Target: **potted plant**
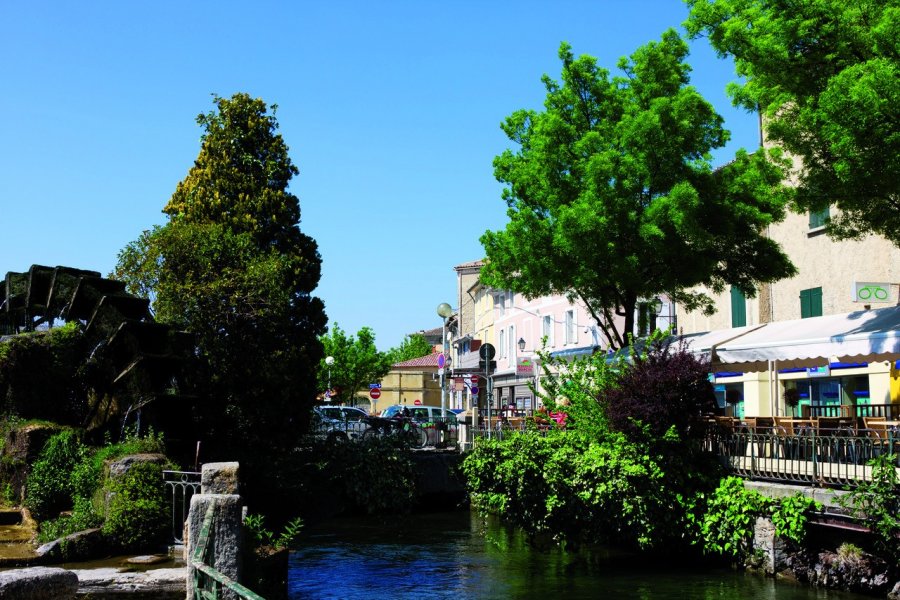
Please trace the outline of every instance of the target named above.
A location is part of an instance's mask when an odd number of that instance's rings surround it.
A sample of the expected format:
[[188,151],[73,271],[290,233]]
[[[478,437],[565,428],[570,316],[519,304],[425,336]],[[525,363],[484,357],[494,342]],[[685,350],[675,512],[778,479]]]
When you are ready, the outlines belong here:
[[791,408],[791,416],[795,416],[795,409],[798,405],[800,400],[800,394],[798,388],[785,388],[783,395],[785,406]]

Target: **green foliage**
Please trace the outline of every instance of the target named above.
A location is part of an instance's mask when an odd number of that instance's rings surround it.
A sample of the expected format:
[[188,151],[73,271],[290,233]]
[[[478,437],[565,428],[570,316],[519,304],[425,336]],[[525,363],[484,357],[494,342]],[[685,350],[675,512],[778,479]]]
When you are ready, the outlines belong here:
[[633,443],[620,434],[609,434],[598,440],[574,431],[562,431],[541,435],[531,432],[496,440],[483,440],[465,459],[462,467],[475,506],[498,514],[533,537],[545,536],[567,545],[590,543],[617,543],[633,548],[656,548],[679,542],[684,530],[683,509],[674,488],[667,479],[659,456],[650,455],[644,446]]
[[168,514],[164,496],[165,492],[162,474],[162,466],[147,462],[135,463],[121,478],[107,480],[107,491],[111,493],[105,521],[102,530],[116,545],[125,550],[139,550],[152,548],[165,542],[168,522]]
[[51,419],[56,422],[72,423],[78,422],[83,414],[86,403],[86,372],[84,368],[86,347],[81,325],[73,322],[47,331],[18,335],[0,344],[0,397],[6,402],[1,411],[5,414],[15,414],[23,418]]
[[318,389],[323,390],[328,388],[329,379],[334,392],[333,401],[354,406],[357,395],[361,390],[368,389],[368,384],[379,381],[390,371],[391,361],[389,353],[379,352],[375,344],[375,334],[369,327],[362,327],[355,336],[346,334],[336,322],[330,329],[328,334],[320,337],[324,356],[334,357],[334,364],[329,368],[323,357],[318,366]]
[[597,353],[585,358],[577,358],[571,362],[553,357],[546,351],[542,350],[537,353],[542,371],[541,389],[535,391],[539,394],[542,404],[550,410],[561,411],[567,413],[566,428],[578,431],[591,438],[598,438],[608,431],[607,417],[596,399],[608,391],[617,374],[631,367],[623,359],[608,364],[605,353]]
[[835,204],[841,214],[832,214],[827,230],[836,237],[860,237],[875,231],[900,246],[900,211],[897,204],[900,191],[900,138],[896,109],[900,101],[900,65],[898,47],[900,36],[900,9],[895,2],[873,1],[847,3],[840,0],[686,0],[691,10],[686,26],[693,37],[706,36],[720,56],[732,56],[743,83],[730,84],[728,91],[737,105],[764,112],[767,138],[803,160],[796,172],[799,182],[796,201],[800,209],[816,211]]
[[807,533],[808,514],[812,511],[818,511],[822,510],[822,504],[798,493],[792,496],[782,498],[772,503],[771,512],[771,518],[776,530],[776,535],[789,540],[797,544],[803,544]]
[[53,517],[61,511],[72,507],[73,484],[72,473],[78,463],[85,457],[86,449],[74,430],[65,430],[49,438],[33,467],[26,483],[25,504],[35,518],[40,521]]
[[288,522],[277,536],[272,531],[265,528],[265,516],[257,514],[248,514],[244,521],[244,525],[257,546],[269,546],[275,548],[276,550],[290,547],[299,535],[303,526],[303,522],[301,518],[297,517]]
[[[752,297],[759,282],[770,282],[795,273],[794,267],[778,246],[762,234],[768,224],[782,220],[790,192],[781,184],[784,164],[777,152],[738,153],[732,163],[713,171],[709,152],[726,144],[729,135],[712,106],[689,84],[686,43],[671,29],[657,42],[649,43],[618,63],[623,75],[613,77],[590,56],[574,57],[568,44],[561,45],[562,83],[543,77],[547,93],[543,111],[517,110],[500,127],[519,149],[506,151],[494,159],[495,177],[507,186],[503,193],[510,220],[504,231],[487,231],[481,238],[487,257],[480,281],[497,289],[514,289],[529,298],[558,293],[584,302],[613,348],[622,348],[634,330],[634,311],[639,300],[664,294],[688,309],[713,310],[712,298],[693,289],[704,284],[716,293],[733,284]],[[620,330],[616,315],[625,317]]]
[[409,452],[394,440],[386,438],[368,438],[357,443],[349,444],[326,444],[316,460],[317,477],[322,485],[340,490],[343,498],[354,511],[372,515],[409,511],[415,497],[415,475]]
[[[163,434],[155,434],[151,431],[143,438],[130,431],[121,442],[114,444],[108,442],[102,447],[96,450],[82,445],[77,453],[79,458],[66,474],[67,481],[66,498],[60,501],[61,506],[71,506],[71,514],[52,519],[41,519],[39,537],[40,542],[47,542],[86,529],[101,526],[104,522],[106,508],[103,497],[104,468],[107,463],[124,456],[145,453],[164,453]],[[40,483],[31,476],[28,481],[28,487]]]
[[896,471],[897,456],[891,452],[874,458],[868,463],[872,468],[872,481],[861,482],[859,486],[843,496],[837,497],[837,502],[842,506],[852,510],[855,516],[864,520],[875,535],[876,543],[879,553],[892,559],[895,564],[900,562],[900,546],[896,543],[900,533],[900,488]]
[[767,513],[768,500],[757,491],[745,489],[742,478],[728,477],[722,481],[720,485],[708,499],[706,509],[701,525],[701,538],[706,551],[730,556],[741,562],[752,553],[752,541],[756,520]]
[[322,356],[318,338],[325,330],[326,319],[322,302],[311,295],[319,281],[321,262],[315,241],[301,232],[299,199],[288,191],[289,180],[298,172],[289,157],[274,114],[267,114],[267,104],[246,94],[236,94],[230,99],[215,97],[216,111],[197,117],[204,133],[198,158],[165,207],[170,222],[145,233],[120,253],[115,276],[128,284],[130,291],[152,298],[157,318],[193,333],[197,340],[197,363],[190,368],[189,391],[201,397],[194,408],[198,431],[230,450],[229,457],[237,451],[259,452],[290,447],[307,423],[316,388],[316,367]]
[[743,478],[729,477],[722,480],[719,486],[707,499],[705,511],[700,520],[700,539],[705,551],[725,555],[742,562],[751,556],[754,531],[757,518],[767,516],[771,517],[777,535],[799,544],[804,541],[807,531],[808,513],[813,510],[821,510],[821,504],[800,494],[778,499],[769,499],[756,491],[745,488]]
[[404,337],[400,345],[388,351],[388,361],[390,365],[430,355],[434,352],[434,347],[426,339],[423,334],[412,334]]

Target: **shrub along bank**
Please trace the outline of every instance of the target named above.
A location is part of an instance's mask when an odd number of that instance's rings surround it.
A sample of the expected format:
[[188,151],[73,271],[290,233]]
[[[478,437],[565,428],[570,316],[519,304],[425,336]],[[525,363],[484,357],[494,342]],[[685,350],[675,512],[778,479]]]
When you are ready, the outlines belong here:
[[896,580],[898,519],[900,505],[895,470],[888,465],[873,483],[847,496],[846,502],[863,512],[876,535],[872,549],[889,559],[876,583],[832,579],[824,583],[815,577],[817,560],[807,547],[808,515],[822,507],[800,494],[773,500],[744,487],[742,479],[727,477],[713,455],[702,451],[703,414],[715,410],[707,367],[682,348],[670,348],[654,339],[645,354],[609,365],[604,355],[561,368],[558,376],[550,371],[552,359],[544,357],[547,394],[542,399],[549,410],[567,412],[564,428],[544,432],[536,429],[497,440],[483,440],[464,458],[463,469],[474,507],[497,514],[529,534],[536,542],[553,542],[568,548],[599,544],[647,552],[668,552],[668,556],[704,556],[710,560],[726,560],[741,566],[758,564],[762,558],[752,542],[760,518],[770,522],[786,553],[805,553],[806,560],[797,562],[796,578],[814,583],[869,592],[884,592],[889,583]]

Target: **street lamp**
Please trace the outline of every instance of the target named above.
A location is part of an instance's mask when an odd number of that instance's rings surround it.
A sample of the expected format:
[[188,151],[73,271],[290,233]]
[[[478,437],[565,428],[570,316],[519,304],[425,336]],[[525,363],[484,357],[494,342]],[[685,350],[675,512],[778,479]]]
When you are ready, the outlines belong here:
[[[445,358],[448,352],[447,337],[447,320],[453,313],[452,307],[447,303],[442,303],[437,306],[436,311],[437,315],[441,317],[443,322],[442,329],[442,354]],[[447,411],[447,398],[444,371],[443,366],[440,369],[441,405],[441,415],[445,418]]]
[[325,362],[328,368],[328,389],[325,395],[326,402],[330,401],[331,393],[331,367],[334,362],[334,356],[328,356],[325,358]]
[[520,337],[517,343],[520,352],[524,352],[525,350],[526,342],[524,338]]

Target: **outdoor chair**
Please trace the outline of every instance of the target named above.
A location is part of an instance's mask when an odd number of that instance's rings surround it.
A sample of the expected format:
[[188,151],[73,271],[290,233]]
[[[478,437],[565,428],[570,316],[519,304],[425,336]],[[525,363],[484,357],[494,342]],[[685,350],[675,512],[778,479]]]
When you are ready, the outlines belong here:
[[820,417],[815,420],[816,428],[816,433],[820,447],[820,459],[830,461],[855,460],[856,450],[852,443],[852,437],[855,433],[853,426],[853,419],[848,417]]
[[864,417],[863,421],[866,435],[871,444],[871,451],[867,458],[873,458],[888,450],[889,440],[889,433],[885,417]]
[[774,417],[774,430],[778,440],[778,446],[782,457],[792,459],[800,458],[800,441],[797,436],[798,432],[795,428],[795,420],[790,417]]

